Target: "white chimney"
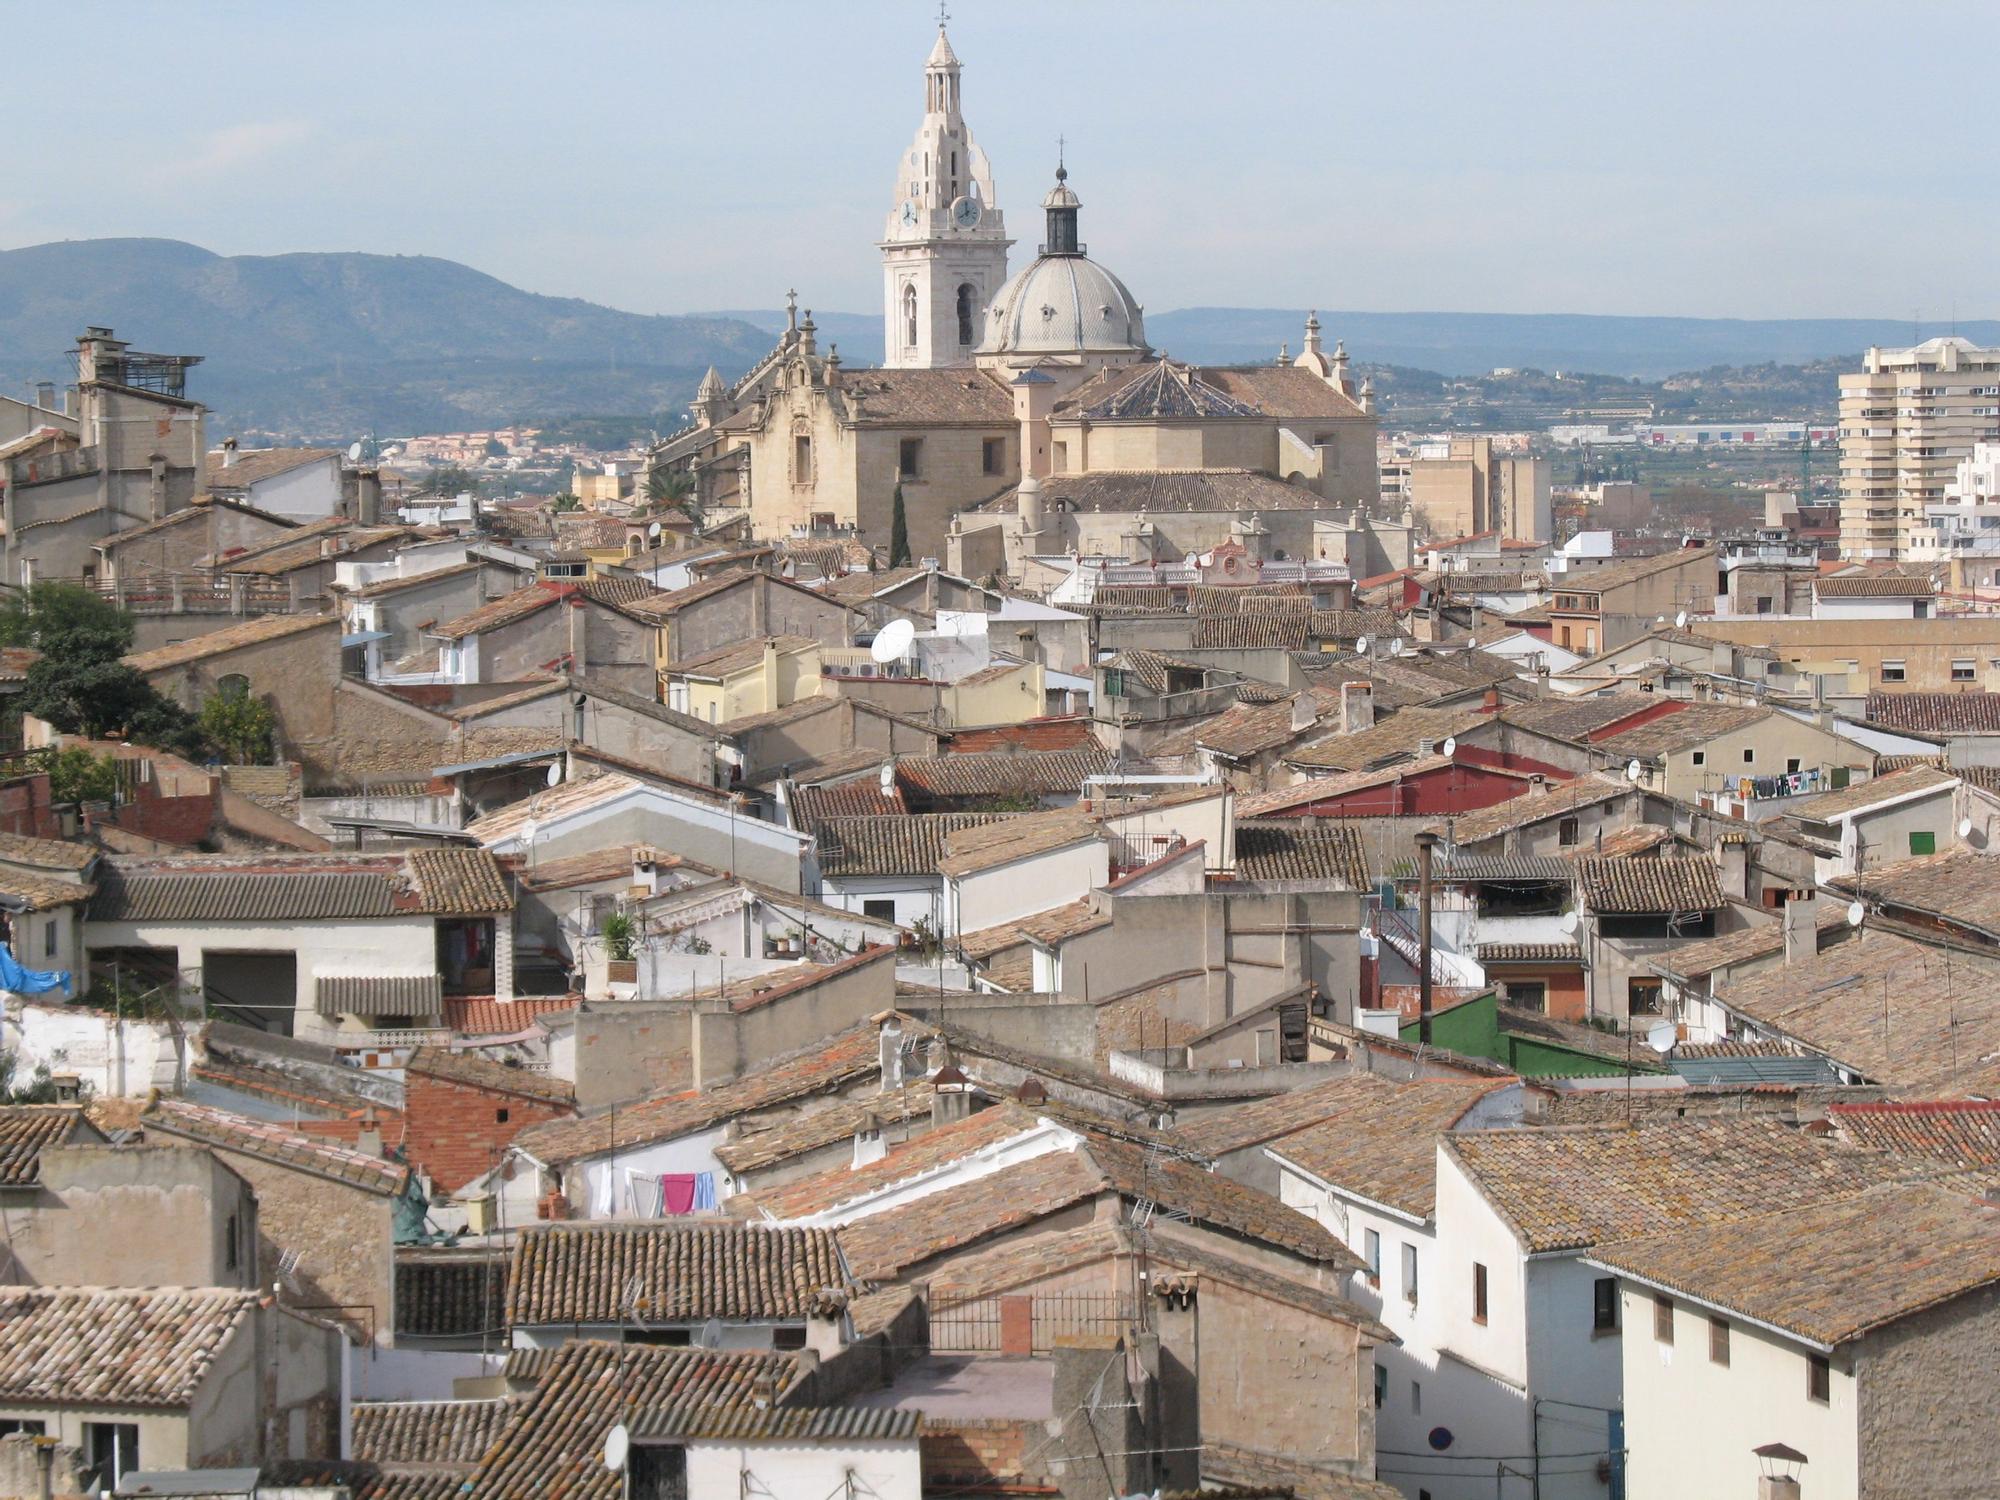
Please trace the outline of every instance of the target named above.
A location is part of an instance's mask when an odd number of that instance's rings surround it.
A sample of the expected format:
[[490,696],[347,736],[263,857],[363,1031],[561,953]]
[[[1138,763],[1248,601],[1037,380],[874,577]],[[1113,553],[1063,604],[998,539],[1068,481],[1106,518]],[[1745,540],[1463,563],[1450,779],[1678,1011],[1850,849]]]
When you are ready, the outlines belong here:
[[1290,728],[1295,733],[1300,732],[1312,726],[1318,720],[1318,706],[1316,698],[1310,691],[1301,691],[1293,700],[1291,705]]
[[235,465],[238,454],[238,440],[232,437],[224,440],[222,447],[222,467],[229,468]]
[[1782,908],[1782,915],[1785,961],[1787,965],[1808,961],[1817,955],[1818,898],[1816,893],[1787,901]]
[[853,1139],[853,1155],[851,1167],[858,1170],[884,1158],[886,1154],[886,1143],[880,1120],[872,1110],[864,1112]]
[[903,1034],[899,1018],[892,1014],[881,1025],[878,1035],[880,1086],[883,1091],[899,1088],[903,1085],[902,1048]]

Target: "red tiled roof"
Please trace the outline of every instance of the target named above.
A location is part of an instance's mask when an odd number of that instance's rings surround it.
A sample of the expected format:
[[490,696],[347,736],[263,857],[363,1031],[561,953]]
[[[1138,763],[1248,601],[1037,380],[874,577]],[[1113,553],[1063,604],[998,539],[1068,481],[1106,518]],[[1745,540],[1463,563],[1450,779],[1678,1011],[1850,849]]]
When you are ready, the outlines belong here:
[[504,1034],[524,1030],[540,1017],[568,1012],[578,1005],[580,997],[576,995],[524,997],[511,1001],[500,1001],[493,997],[445,997],[442,1002],[444,1025],[454,1032],[466,1034]]

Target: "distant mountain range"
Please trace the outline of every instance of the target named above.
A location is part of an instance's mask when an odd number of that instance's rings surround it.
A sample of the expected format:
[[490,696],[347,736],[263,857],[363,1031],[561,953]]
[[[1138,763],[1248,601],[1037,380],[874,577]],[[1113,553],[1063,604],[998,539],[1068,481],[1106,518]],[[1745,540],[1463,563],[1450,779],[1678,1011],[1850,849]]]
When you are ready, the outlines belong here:
[[[1506,367],[1610,375],[1649,381],[1717,366],[1794,365],[1856,354],[1872,345],[1903,347],[1914,341],[1910,322],[1890,319],[1813,319],[1749,320],[1549,314],[1318,311],[1327,345],[1342,339],[1356,363],[1399,366],[1467,377]],[[1194,308],[1145,314],[1147,337],[1153,346],[1179,359],[1210,363],[1262,362],[1275,357],[1281,345],[1300,351],[1306,309]],[[845,360],[868,363],[883,357],[882,316],[813,310],[819,340],[838,342]],[[1956,332],[1984,345],[2000,342],[2000,320],[1958,323]],[[747,310],[719,314],[773,332],[785,326],[782,312]],[[1924,339],[1947,330],[1925,325]]]
[[[766,351],[785,318],[778,310],[651,317],[523,291],[458,263],[434,258],[327,253],[226,257],[171,239],[109,239],[60,242],[0,252],[0,390],[21,395],[39,378],[68,383],[75,337],[86,325],[109,325],[144,350],[204,355],[189,390],[213,409],[213,430],[321,440],[444,430],[595,414],[648,418],[671,428],[709,363],[733,377]],[[1720,365],[1798,364],[1912,341],[1907,321],[1854,319],[1754,321],[1566,315],[1322,312],[1326,338],[1343,338],[1357,363],[1406,366],[1462,377],[1509,365],[1650,379]],[[1214,363],[1268,360],[1283,342],[1298,350],[1304,310],[1201,308],[1148,314],[1153,345],[1179,358]],[[814,310],[820,341],[838,344],[851,367],[881,360],[881,316]],[[2000,343],[2000,322],[1964,322],[1957,331],[1984,344]]]

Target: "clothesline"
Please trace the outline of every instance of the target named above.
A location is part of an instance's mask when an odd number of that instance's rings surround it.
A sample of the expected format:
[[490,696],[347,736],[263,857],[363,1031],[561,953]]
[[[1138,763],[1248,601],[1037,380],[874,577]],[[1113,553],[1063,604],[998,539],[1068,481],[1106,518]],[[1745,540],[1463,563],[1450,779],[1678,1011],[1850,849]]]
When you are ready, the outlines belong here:
[[627,1169],[625,1173],[629,1210],[635,1217],[650,1218],[675,1217],[718,1210],[713,1173],[708,1172],[654,1175]]

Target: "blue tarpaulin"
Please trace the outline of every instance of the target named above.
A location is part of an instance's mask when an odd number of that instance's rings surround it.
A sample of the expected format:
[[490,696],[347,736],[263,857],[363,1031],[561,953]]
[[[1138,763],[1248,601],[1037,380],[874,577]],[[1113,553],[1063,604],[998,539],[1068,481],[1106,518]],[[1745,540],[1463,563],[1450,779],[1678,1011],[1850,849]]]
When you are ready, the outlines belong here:
[[25,968],[15,957],[7,944],[0,942],[0,990],[23,994],[38,994],[58,990],[68,991],[71,975],[66,971],[38,971]]

